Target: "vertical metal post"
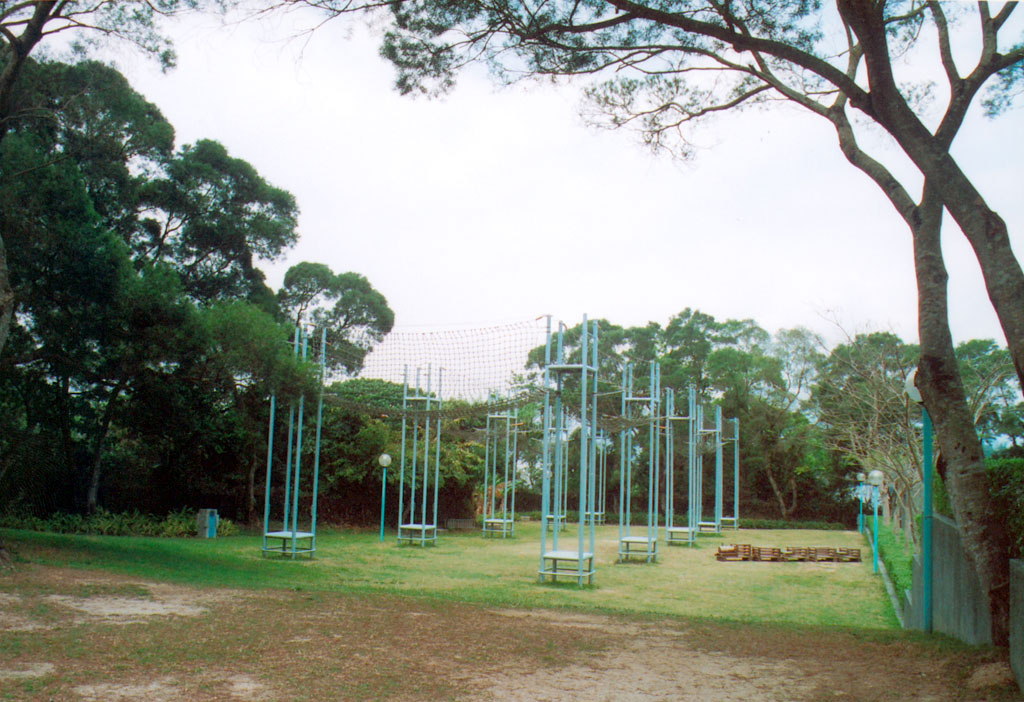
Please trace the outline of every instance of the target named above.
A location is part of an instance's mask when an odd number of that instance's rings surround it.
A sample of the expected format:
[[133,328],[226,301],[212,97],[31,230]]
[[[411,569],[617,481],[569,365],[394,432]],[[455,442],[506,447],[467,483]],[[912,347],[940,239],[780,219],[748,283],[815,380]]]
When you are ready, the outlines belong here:
[[[593,320],[593,342],[591,350],[592,356],[591,365],[592,369],[591,412],[590,433],[590,467],[591,475],[590,479],[589,510],[591,517],[589,525],[589,552],[596,557],[595,544],[595,515],[596,449],[595,439],[597,424],[598,368],[599,328],[597,320]],[[590,560],[590,572],[595,571],[594,561]]]
[[319,380],[320,384],[318,401],[313,482],[312,488],[311,527],[310,531],[312,535],[311,548],[315,554],[318,496],[318,488],[323,409],[323,395],[326,367],[326,327],[321,329],[320,352],[320,369]]
[[267,546],[267,539],[266,535],[270,529],[270,501],[274,436],[274,430],[276,407],[276,395],[271,393],[270,404],[268,438],[268,445],[266,479],[263,530],[263,549],[266,550]]
[[584,562],[584,529],[586,509],[587,486],[587,465],[589,456],[588,435],[588,409],[587,394],[589,377],[588,373],[589,349],[588,343],[589,339],[587,318],[584,314],[581,330],[582,334],[581,363],[581,399],[580,458],[580,489],[578,519],[578,584],[582,585]]
[[723,510],[723,495],[724,487],[723,480],[724,468],[723,463],[722,418],[722,411],[721,406],[716,406],[715,409],[715,488],[715,534],[721,534],[721,522]]
[[403,371],[402,432],[402,439],[400,459],[399,510],[397,524],[398,542],[401,543],[402,527],[402,523],[404,512],[404,484],[406,457],[408,392],[408,366],[404,366]]
[[738,530],[740,522],[740,472],[739,449],[739,421],[737,417],[733,419],[734,425],[734,529]]
[[443,368],[438,368],[437,393],[438,397],[437,406],[438,411],[435,438],[436,440],[434,470],[433,518],[432,521],[433,528],[432,533],[435,544],[437,540],[438,516],[438,503],[439,475],[441,440],[441,427],[442,423],[441,410],[443,406],[442,384],[443,380]]
[[516,518],[516,492],[518,472],[518,435],[519,431],[518,426],[518,408],[512,409],[512,429],[513,433],[512,442],[512,473],[511,482],[512,486],[511,499],[511,516],[513,523],[510,530],[514,533],[514,521]]
[[422,469],[421,491],[422,495],[421,501],[420,536],[420,546],[425,545],[427,499],[429,487],[430,449],[431,422],[429,412],[431,407],[432,375],[432,367],[428,364],[427,373],[426,406],[424,441],[424,459]]
[[688,428],[689,432],[688,453],[688,478],[688,538],[690,546],[694,544],[696,532],[699,528],[697,509],[698,490],[697,481],[697,443],[699,436],[697,429],[696,400],[695,389],[692,385],[688,388]]
[[[295,409],[294,400],[289,407],[288,442],[286,457],[286,472],[284,484],[285,488],[284,495],[283,515],[282,530],[286,532],[289,528],[291,479],[294,433]],[[299,340],[300,330],[297,326],[294,333],[293,348],[293,356],[297,356],[299,351]]]
[[658,370],[656,362],[651,361],[649,371],[649,385],[648,410],[649,414],[648,449],[648,509],[647,520],[648,562],[651,558],[650,551],[652,544],[656,544],[657,529],[659,448],[658,433],[658,412],[657,403],[660,392],[658,385]]
[[[297,546],[297,532],[298,524],[297,520],[299,491],[300,487],[301,462],[303,447],[304,407],[304,393],[299,397],[299,405],[297,427],[297,435],[295,453],[295,463],[293,475],[294,482],[292,494],[292,523],[291,527],[292,537],[292,558],[294,558]],[[303,328],[301,334],[301,357],[304,362],[307,358],[308,336]]]
[[[483,522],[482,526],[483,534],[486,535],[488,531],[488,519],[493,515],[493,492],[490,492],[490,478],[492,470],[492,464],[491,447],[493,442],[492,431],[492,414],[489,408],[485,423],[485,476],[483,502]],[[494,397],[492,394],[488,402],[493,403]]]
[[622,383],[621,416],[626,420],[624,428],[620,432],[620,469],[619,544],[629,533],[629,502],[630,484],[628,473],[631,460],[629,455],[628,438],[630,430],[628,426],[630,404],[627,400],[630,393],[629,389],[630,363],[623,363]]
[[932,485],[933,477],[932,455],[933,433],[932,421],[928,412],[922,405],[923,431],[923,442],[922,549],[922,574],[923,582],[922,592],[923,628],[925,632],[931,633],[933,629],[933,603],[932,599],[933,571],[932,545],[933,509]]
[[547,315],[544,370],[544,385],[545,391],[542,446],[542,502],[541,519],[542,523],[540,563],[538,571],[540,581],[545,582],[545,561],[544,556],[547,550],[547,532],[550,509],[551,470],[552,464],[550,455],[551,445],[550,431],[552,423],[550,399],[551,330],[551,316]]
[[674,407],[674,392],[672,388],[665,388],[665,504],[665,513],[666,541],[669,537],[669,531],[674,525],[674,477],[673,473],[674,455],[673,437],[674,438],[673,420],[675,412]]
[[880,499],[879,486],[872,484],[872,503],[874,511],[873,532],[873,572],[877,573],[879,571],[878,536],[878,508]]
[[385,516],[386,511],[385,508],[386,492],[387,470],[387,466],[382,466],[383,471],[382,474],[382,486],[381,509],[380,532],[380,541],[384,542]]

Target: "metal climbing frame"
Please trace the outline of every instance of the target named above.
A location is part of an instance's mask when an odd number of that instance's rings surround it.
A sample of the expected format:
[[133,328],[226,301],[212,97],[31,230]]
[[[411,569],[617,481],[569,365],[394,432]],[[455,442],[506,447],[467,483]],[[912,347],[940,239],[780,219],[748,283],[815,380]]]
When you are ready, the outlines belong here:
[[[515,509],[516,471],[518,451],[518,409],[510,408],[500,412],[488,414],[486,428],[483,534],[506,537],[514,535]],[[499,464],[504,467],[499,488]],[[497,398],[492,396],[492,402],[496,402]]]
[[[323,382],[325,371],[326,330],[322,328],[320,337],[319,366],[320,389],[318,395],[313,479],[309,491],[311,498],[310,518],[308,530],[299,528],[299,501],[301,485],[301,465],[304,446],[303,437],[305,396],[299,396],[298,403],[290,402],[286,453],[282,525],[280,530],[271,530],[271,500],[276,404],[276,395],[271,395],[269,423],[262,554],[282,554],[293,558],[299,554],[314,555],[316,550],[316,529],[318,485],[323,401]],[[304,360],[308,359],[309,335],[305,328],[299,326],[295,331],[293,341],[293,353]]]
[[731,420],[733,424],[733,437],[729,439],[724,439],[722,443],[732,443],[733,447],[734,478],[733,485],[734,492],[733,513],[731,516],[722,515],[720,519],[722,526],[730,526],[734,529],[738,529],[739,523],[739,502],[740,485],[739,462],[739,420],[735,418]]
[[655,362],[650,362],[648,396],[634,395],[632,364],[626,363],[623,368],[622,389],[622,417],[629,422],[639,418],[634,410],[637,405],[644,408],[639,414],[646,420],[648,437],[646,446],[648,463],[647,510],[646,531],[633,531],[631,523],[631,499],[633,492],[633,464],[638,457],[634,443],[634,428],[625,428],[620,433],[620,500],[618,560],[624,561],[634,557],[641,557],[647,562],[656,562],[658,550],[659,517],[660,433],[660,366]]
[[[720,534],[722,526],[723,492],[723,454],[722,431],[722,414],[720,406],[715,408],[715,428],[705,429],[703,425],[703,409],[699,404],[696,411],[698,431],[701,436],[711,436],[714,443],[715,460],[714,507],[713,520],[703,520],[703,450],[698,451],[697,464],[697,511],[698,517],[697,521],[698,531]],[[702,449],[704,441],[700,441]]]
[[598,430],[594,441],[596,452],[596,502],[594,506],[593,518],[596,524],[600,525],[606,523],[607,471],[608,450],[612,444],[611,440],[604,431]]
[[[417,369],[415,375],[415,385],[410,388],[408,368],[403,371],[403,387],[402,444],[401,449],[398,524],[398,544],[405,542],[423,546],[436,543],[437,535],[437,516],[441,431],[441,369],[438,370],[437,389],[436,395],[432,391],[432,369],[428,366],[426,373],[426,389],[421,385],[421,370]],[[433,497],[432,510],[428,511],[428,498],[431,480],[430,472],[433,470]],[[405,497],[407,485],[409,493],[407,517]]]
[[688,431],[687,456],[687,479],[689,490],[688,505],[692,505],[694,487],[696,456],[697,452],[695,443],[692,439],[694,422],[695,392],[692,385],[689,389],[688,414],[677,416],[675,408],[675,391],[670,388],[665,388],[665,504],[666,544],[685,543],[693,545],[696,532],[696,523],[693,519],[694,513],[692,509],[688,509],[686,526],[675,524],[675,423],[686,422]]
[[[569,363],[565,357],[564,340],[565,326],[559,322],[553,359],[551,321],[549,317],[545,350],[544,384],[545,388],[543,462],[542,518],[539,576],[542,583],[550,576],[555,581],[559,575],[575,578],[578,585],[592,584],[594,577],[595,521],[594,517],[596,448],[594,438],[597,414],[598,328],[596,320],[590,324],[584,316],[581,330],[579,363]],[[563,414],[563,393],[566,389],[566,380],[578,375],[580,399],[579,431],[580,443],[578,475],[579,489],[579,518],[575,550],[567,545],[568,535],[559,543],[559,529],[557,521],[549,518],[561,496],[560,487],[567,478],[568,454],[562,444],[568,442],[568,433]]]

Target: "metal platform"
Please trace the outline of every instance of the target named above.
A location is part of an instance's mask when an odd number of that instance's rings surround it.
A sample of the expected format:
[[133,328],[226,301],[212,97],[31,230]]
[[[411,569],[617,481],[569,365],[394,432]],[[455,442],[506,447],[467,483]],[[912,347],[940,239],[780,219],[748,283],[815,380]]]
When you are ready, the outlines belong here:
[[435,524],[404,523],[399,525],[398,534],[398,543],[405,541],[412,543],[419,543],[422,545],[428,543],[435,543],[437,538],[437,529]]
[[553,550],[543,553],[544,568],[539,571],[542,580],[549,576],[556,582],[558,576],[570,576],[577,579],[578,584],[583,585],[583,578],[587,578],[587,583],[592,585],[595,572],[593,565],[593,552],[582,552],[582,559],[579,551],[561,550]]
[[[283,530],[264,533],[264,546],[262,550],[264,554],[270,553],[287,555],[306,554],[312,556],[315,552],[315,534],[307,531],[297,531]],[[271,546],[271,540],[279,541],[278,545]]]
[[637,536],[626,536],[619,539],[619,549],[618,553],[620,562],[630,559],[632,557],[641,557],[650,562],[656,561],[657,557],[657,537]]

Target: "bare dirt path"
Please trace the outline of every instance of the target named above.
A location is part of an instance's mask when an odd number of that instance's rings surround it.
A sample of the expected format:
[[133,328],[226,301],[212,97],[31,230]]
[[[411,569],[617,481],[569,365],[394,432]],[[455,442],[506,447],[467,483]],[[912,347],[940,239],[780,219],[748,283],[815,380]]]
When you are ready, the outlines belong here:
[[529,700],[572,701],[706,700],[764,702],[835,700],[1003,701],[1020,699],[1001,653],[915,639],[898,634],[815,631],[709,622],[659,621],[562,611],[483,608],[439,600],[294,591],[244,591],[188,588],[95,572],[28,565],[0,578],[0,700],[118,701],[295,700]]

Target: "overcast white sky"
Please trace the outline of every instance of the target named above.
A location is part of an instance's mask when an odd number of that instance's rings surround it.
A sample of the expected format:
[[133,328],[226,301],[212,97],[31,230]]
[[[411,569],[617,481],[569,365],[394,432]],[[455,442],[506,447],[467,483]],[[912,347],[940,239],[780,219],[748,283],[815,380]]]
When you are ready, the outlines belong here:
[[[599,131],[582,124],[575,88],[528,84],[500,90],[481,72],[465,74],[455,92],[444,100],[405,99],[392,90],[393,70],[378,56],[374,38],[355,22],[330,22],[302,41],[282,41],[303,18],[295,15],[269,23],[226,26],[213,17],[171,25],[179,56],[179,68],[166,75],[138,57],[119,62],[137,90],[156,103],[176,128],[179,146],[204,137],[221,141],[233,155],[251,162],[268,181],[295,194],[301,209],[299,245],[282,262],[261,265],[275,289],[289,266],[308,259],[365,275],[388,299],[399,327],[432,328],[525,319],[548,313],[573,324],[585,313],[623,325],[662,324],[685,307],[697,308],[718,318],[752,318],[769,331],[804,325],[837,340],[836,319],[850,332],[886,328],[916,342],[916,297],[909,232],[879,191],[841,158],[831,127],[790,107],[723,118],[699,138],[702,149],[695,161],[683,164],[650,154],[628,133]],[[1019,257],[1024,254],[1024,147],[1019,109],[993,122],[976,116],[956,144],[956,157],[1007,222]],[[958,231],[948,225],[944,241],[950,275],[951,321],[955,339],[1002,338],[972,255]]]

